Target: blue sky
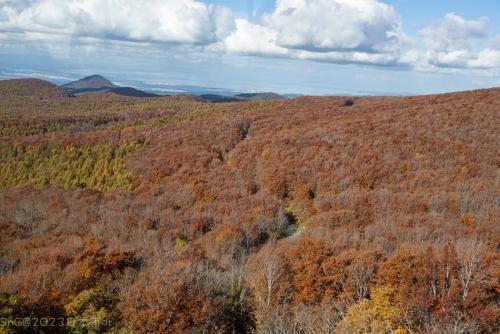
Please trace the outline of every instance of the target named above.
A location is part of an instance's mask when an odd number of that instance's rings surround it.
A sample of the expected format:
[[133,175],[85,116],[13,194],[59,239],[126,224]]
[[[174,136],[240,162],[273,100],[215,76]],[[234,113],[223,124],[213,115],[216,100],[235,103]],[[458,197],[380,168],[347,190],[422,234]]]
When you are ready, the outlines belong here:
[[142,1],[122,0],[119,7],[114,0],[0,0],[0,77],[27,76],[31,74],[60,83],[88,74],[100,73],[120,82],[196,85],[247,91],[275,91],[281,93],[326,94],[421,94],[500,86],[500,2],[492,0],[467,1],[463,0],[386,0],[240,0],[148,0]]

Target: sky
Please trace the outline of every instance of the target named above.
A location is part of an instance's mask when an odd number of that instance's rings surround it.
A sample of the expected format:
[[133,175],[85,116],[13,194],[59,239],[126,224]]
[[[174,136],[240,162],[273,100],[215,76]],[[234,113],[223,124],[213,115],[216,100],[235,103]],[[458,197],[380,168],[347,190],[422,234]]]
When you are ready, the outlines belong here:
[[117,82],[154,85],[189,85],[224,88],[240,91],[271,91],[286,93],[323,95],[346,94],[426,94],[500,86],[500,1],[494,0],[205,0],[0,0],[0,78],[36,76],[60,83],[86,75],[99,73]]

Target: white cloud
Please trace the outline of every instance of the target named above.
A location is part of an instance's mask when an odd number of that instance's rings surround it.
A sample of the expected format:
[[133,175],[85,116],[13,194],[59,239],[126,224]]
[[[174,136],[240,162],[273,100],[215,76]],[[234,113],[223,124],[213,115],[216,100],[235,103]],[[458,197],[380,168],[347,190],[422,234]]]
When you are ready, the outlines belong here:
[[278,32],[268,27],[251,23],[243,19],[238,19],[236,22],[236,30],[225,39],[225,50],[229,52],[239,53],[249,55],[280,56],[285,56],[289,53],[287,49],[276,45],[276,39]]
[[468,61],[472,59],[472,55],[469,50],[462,49],[460,50],[455,50],[447,52],[443,52],[439,51],[429,50],[426,54],[427,61],[431,64],[440,67],[457,67],[459,68],[467,66]]
[[22,1],[18,3],[4,0],[0,5],[0,30],[15,32],[34,32],[38,33],[93,37],[105,39],[128,40],[144,42],[177,43],[183,43],[207,45],[227,36],[234,27],[234,22],[229,9],[206,4],[202,2],[193,0],[150,0],[146,1],[126,0],[50,0]]
[[337,52],[339,51],[323,52],[298,51],[293,53],[294,57],[300,59],[316,60],[321,61],[343,64],[351,63],[355,63],[373,65],[394,65],[399,59],[398,55],[389,53],[374,53],[358,52],[354,51],[350,52]]
[[203,59],[224,53],[312,60],[322,62],[364,64],[379,66],[410,67],[418,71],[440,71],[500,69],[500,35],[488,40],[487,18],[483,17],[470,21],[450,12],[420,30],[417,38],[411,40],[403,31],[402,20],[393,7],[378,0],[277,0],[274,10],[250,21],[243,19],[234,19],[230,9],[195,0],[0,0],[0,41],[48,51],[54,56],[63,58],[82,53],[141,54],[156,57],[171,57]]
[[[467,20],[453,13],[449,13],[442,18],[433,22],[432,24],[420,30],[423,43],[427,49],[425,53],[422,57],[429,65],[439,67],[447,68],[470,69],[481,69],[496,68],[500,67],[500,55],[498,37],[488,41],[488,31],[487,26],[488,20],[485,16],[475,20]],[[489,43],[491,46],[484,46]]]
[[229,52],[256,55],[285,57],[343,63],[387,64],[396,62],[399,56],[400,47],[408,41],[402,30],[400,18],[392,7],[375,0],[278,0],[274,11],[259,18],[256,23],[251,23],[245,20],[237,20],[237,29],[225,40],[224,47]]
[[467,65],[472,68],[500,68],[500,48],[498,49],[485,49],[479,52],[479,54],[473,59],[469,60]]
[[277,31],[276,44],[285,48],[322,52],[347,50],[352,51],[377,52],[382,51],[398,39],[400,24],[400,18],[392,7],[374,0],[278,0],[276,10],[272,13],[263,17],[263,24]]
[[459,16],[452,13],[449,13],[442,18],[434,22],[430,25],[420,30],[420,33],[427,48],[437,51],[446,51],[450,52],[470,48],[472,40],[481,39],[487,37],[487,24],[488,20],[486,17],[482,17],[476,20],[467,20]]

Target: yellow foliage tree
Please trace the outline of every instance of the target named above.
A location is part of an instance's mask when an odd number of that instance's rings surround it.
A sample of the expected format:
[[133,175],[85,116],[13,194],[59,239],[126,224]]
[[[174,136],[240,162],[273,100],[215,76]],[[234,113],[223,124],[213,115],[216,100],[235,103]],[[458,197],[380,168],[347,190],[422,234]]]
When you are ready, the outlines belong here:
[[180,253],[184,248],[186,244],[186,241],[181,238],[177,237],[175,240],[174,249],[175,253]]
[[339,333],[366,334],[404,334],[407,332],[395,323],[400,314],[400,309],[391,302],[394,292],[389,287],[382,287],[371,290],[371,299],[363,299],[349,308],[346,316],[339,324],[338,329]]
[[0,144],[0,187],[8,186],[43,185],[50,184],[56,186],[68,188],[90,188],[102,191],[119,188],[131,190],[132,186],[132,177],[125,169],[125,157],[130,153],[146,145],[148,141],[131,141],[118,147],[110,144],[99,144],[91,146],[86,145],[79,147],[71,145],[67,146],[29,145],[10,145]]
[[92,289],[83,291],[72,299],[64,308],[68,317],[67,323],[68,331],[75,334],[94,333],[104,333],[106,329],[110,324],[110,316],[108,312],[105,308],[98,305],[98,291]]

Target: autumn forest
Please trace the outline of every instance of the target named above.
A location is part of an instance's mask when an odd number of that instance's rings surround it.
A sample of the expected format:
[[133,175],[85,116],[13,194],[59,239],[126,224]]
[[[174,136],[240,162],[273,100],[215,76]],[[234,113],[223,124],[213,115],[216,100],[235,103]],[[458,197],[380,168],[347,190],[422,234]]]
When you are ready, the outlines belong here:
[[0,333],[218,333],[459,334],[499,333],[500,253],[500,88],[438,95],[406,97],[297,97],[292,99],[211,103],[194,96],[128,97],[108,92],[73,96],[51,83],[36,79],[0,80]]

